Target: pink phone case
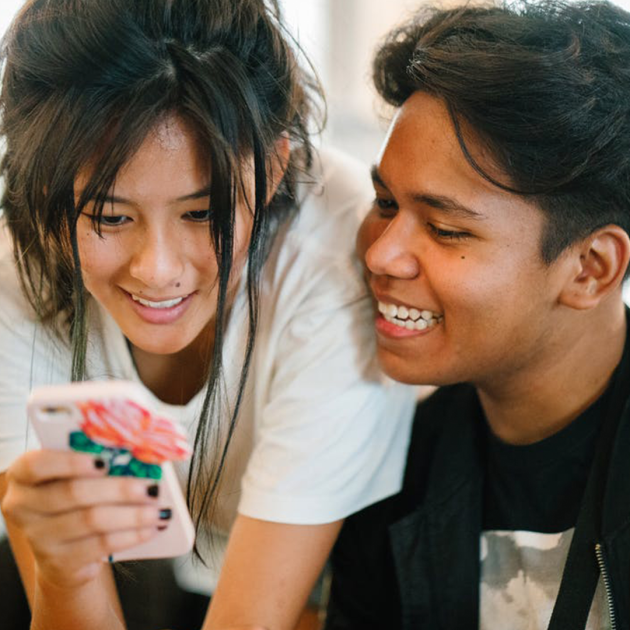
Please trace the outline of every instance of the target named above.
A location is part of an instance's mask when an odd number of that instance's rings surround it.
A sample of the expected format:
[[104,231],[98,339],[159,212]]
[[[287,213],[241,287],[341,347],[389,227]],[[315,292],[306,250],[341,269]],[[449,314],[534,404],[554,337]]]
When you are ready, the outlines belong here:
[[135,476],[153,480],[160,485],[159,507],[172,509],[172,516],[166,529],[157,533],[150,541],[115,554],[112,561],[173,557],[187,553],[194,545],[195,531],[171,461],[189,458],[191,452],[187,443],[185,431],[174,420],[153,413],[147,396],[137,384],[127,381],[99,381],[40,387],[32,391],[27,404],[28,415],[43,447],[61,450],[72,450],[91,453],[105,461],[110,475]]

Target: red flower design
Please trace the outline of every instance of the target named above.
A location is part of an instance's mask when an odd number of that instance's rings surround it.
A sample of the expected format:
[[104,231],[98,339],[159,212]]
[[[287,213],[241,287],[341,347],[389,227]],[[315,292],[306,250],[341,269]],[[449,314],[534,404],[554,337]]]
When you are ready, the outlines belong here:
[[77,404],[84,417],[80,427],[90,439],[105,446],[128,449],[136,459],[151,464],[158,464],[165,461],[182,460],[190,456],[191,451],[188,445],[186,436],[179,426],[170,419],[156,415],[131,400],[109,399],[101,399]]

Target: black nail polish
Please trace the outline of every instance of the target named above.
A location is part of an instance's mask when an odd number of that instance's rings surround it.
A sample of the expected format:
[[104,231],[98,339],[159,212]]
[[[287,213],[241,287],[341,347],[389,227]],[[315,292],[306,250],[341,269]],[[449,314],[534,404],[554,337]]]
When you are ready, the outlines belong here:
[[99,458],[95,458],[94,461],[94,465],[96,469],[104,469],[105,467],[105,463],[103,459]]
[[168,508],[160,510],[159,516],[161,520],[167,520],[171,518],[172,516],[172,510]]
[[147,495],[151,497],[158,497],[159,495],[159,487],[156,483],[147,487]]

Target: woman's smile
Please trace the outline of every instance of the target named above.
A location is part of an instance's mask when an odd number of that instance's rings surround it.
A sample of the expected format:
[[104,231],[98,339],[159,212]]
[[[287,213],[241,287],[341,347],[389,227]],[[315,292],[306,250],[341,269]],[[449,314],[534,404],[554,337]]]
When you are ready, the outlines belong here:
[[164,325],[172,324],[184,316],[196,293],[191,293],[182,297],[160,300],[151,300],[145,299],[124,291],[130,300],[131,306],[136,314],[144,321],[149,324]]

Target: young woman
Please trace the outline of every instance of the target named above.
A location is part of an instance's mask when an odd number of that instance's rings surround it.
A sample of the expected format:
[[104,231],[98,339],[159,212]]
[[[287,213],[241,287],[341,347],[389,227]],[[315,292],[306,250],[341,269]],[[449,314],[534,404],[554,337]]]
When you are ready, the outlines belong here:
[[[0,494],[9,536],[38,630],[145,628],[148,621],[125,619],[125,577],[117,594],[111,567],[100,559],[155,535],[163,523],[144,482],[106,477],[87,456],[36,449],[25,419],[25,402],[31,386],[77,379],[131,378],[147,390],[157,410],[180,419],[196,446],[189,469],[180,470],[197,527],[199,552],[209,531],[230,533],[222,569],[203,630],[257,624],[276,630],[293,627],[336,536],[344,516],[398,490],[412,402],[411,391],[384,383],[375,368],[368,313],[372,308],[352,256],[356,228],[368,188],[363,170],[339,154],[313,151],[307,130],[314,92],[286,39],[276,6],[252,0],[30,0],[17,17],[5,41],[2,93],[4,220],[0,242]],[[169,593],[151,591],[150,570],[139,584],[148,617],[156,601],[167,602]]]

